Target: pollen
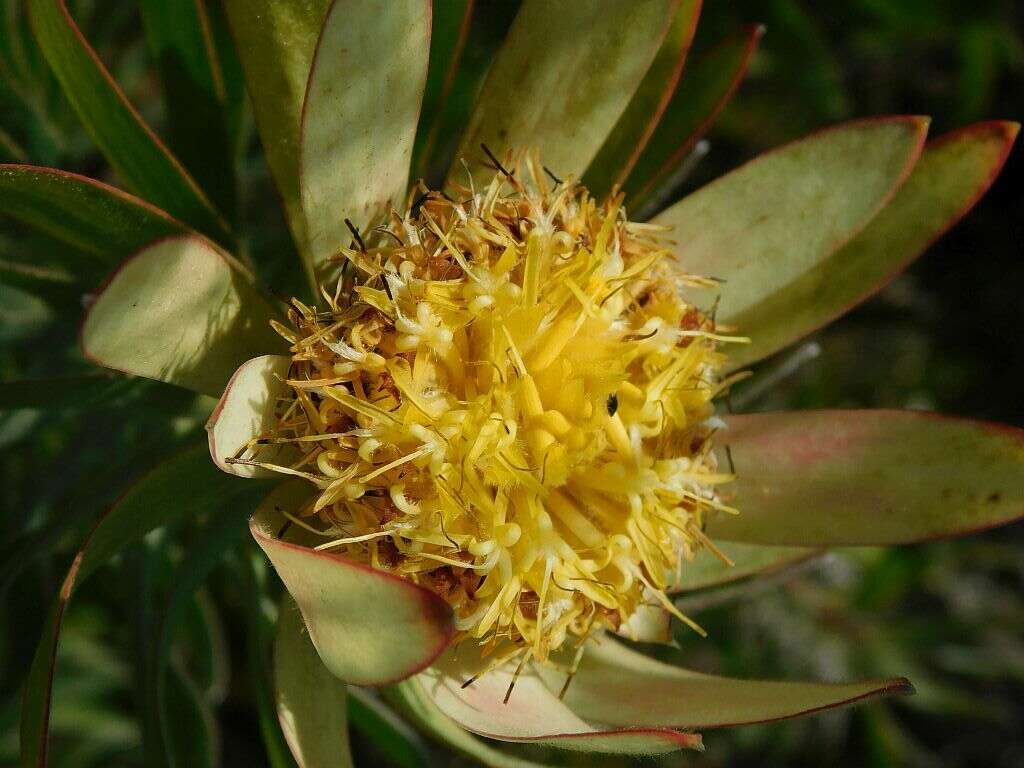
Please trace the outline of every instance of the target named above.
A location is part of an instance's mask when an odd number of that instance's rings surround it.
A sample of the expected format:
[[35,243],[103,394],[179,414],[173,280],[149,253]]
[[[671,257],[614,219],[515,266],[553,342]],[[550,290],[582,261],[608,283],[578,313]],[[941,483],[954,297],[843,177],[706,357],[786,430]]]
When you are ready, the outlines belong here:
[[477,642],[497,664],[516,658],[542,661],[568,643],[575,647],[599,628],[626,631],[640,607],[655,605],[678,614],[667,595],[673,579],[702,546],[718,553],[702,531],[708,514],[731,511],[716,490],[732,476],[718,468],[711,442],[718,425],[712,400],[724,390],[722,344],[732,339],[713,317],[682,298],[685,287],[714,285],[712,280],[686,274],[668,249],[669,231],[628,221],[620,195],[599,202],[574,180],[555,180],[531,153],[510,157],[484,189],[456,187],[444,193],[415,188],[404,213],[395,212],[338,254],[318,308],[291,301],[290,326],[276,326],[291,346],[292,362],[275,429],[252,443],[293,443],[295,461],[278,470],[305,478],[316,487],[307,506],[285,514],[323,539],[318,547],[402,575],[442,596],[453,608],[459,640]]

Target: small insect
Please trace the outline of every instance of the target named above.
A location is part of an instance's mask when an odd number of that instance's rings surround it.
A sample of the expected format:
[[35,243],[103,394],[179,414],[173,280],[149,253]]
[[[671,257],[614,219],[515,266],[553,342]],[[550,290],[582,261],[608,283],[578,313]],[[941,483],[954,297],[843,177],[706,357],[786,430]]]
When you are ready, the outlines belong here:
[[607,411],[610,416],[614,416],[617,412],[619,403],[617,393],[611,393],[608,397],[606,405]]

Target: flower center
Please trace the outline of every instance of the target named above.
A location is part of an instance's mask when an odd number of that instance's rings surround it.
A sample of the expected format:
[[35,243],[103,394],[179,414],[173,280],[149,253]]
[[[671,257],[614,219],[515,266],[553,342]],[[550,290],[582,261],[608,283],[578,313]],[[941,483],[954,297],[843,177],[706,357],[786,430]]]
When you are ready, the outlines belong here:
[[292,368],[274,439],[296,443],[300,459],[286,470],[312,480],[320,491],[307,507],[289,514],[294,521],[323,534],[325,548],[403,575],[441,595],[453,607],[461,634],[489,647],[496,663],[529,655],[541,661],[572,637],[583,639],[599,627],[618,629],[652,601],[679,615],[665,594],[674,573],[704,545],[717,552],[701,530],[709,510],[724,509],[714,490],[730,476],[719,471],[709,442],[716,426],[711,401],[724,385],[717,374],[723,362],[714,320],[681,298],[679,287],[710,282],[681,273],[664,244],[664,229],[627,221],[619,196],[600,204],[575,182],[549,181],[536,158],[522,154],[483,190],[455,190],[456,198],[425,190],[410,207],[337,256],[341,275],[322,291],[326,312],[292,301],[291,328],[277,328],[292,345]]

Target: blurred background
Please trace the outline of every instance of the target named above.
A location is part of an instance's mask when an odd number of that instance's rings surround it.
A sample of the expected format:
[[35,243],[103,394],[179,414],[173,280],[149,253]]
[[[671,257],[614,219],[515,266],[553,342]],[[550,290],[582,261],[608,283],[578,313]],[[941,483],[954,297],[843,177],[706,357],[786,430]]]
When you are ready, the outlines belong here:
[[[724,766],[1022,766],[1024,754],[1024,525],[963,539],[905,548],[837,552],[785,580],[694,596],[688,609],[712,634],[709,642],[681,633],[678,639],[692,667],[739,676],[836,679],[906,674],[917,686],[917,695],[791,722],[704,734],[708,752],[645,764]],[[678,189],[691,190],[765,149],[836,121],[881,113],[931,114],[933,136],[977,119],[1024,119],[1024,6],[1017,0],[845,0],[706,0],[692,57],[752,22],[767,28],[745,83],[708,136],[708,151]],[[1024,150],[1018,144],[996,185],[971,215],[882,293],[830,328],[760,367],[758,380],[735,396],[747,409],[886,406],[932,409],[1024,426],[1024,323]],[[267,765],[259,728],[266,611],[253,597],[253,580],[272,579],[245,540],[224,540],[211,563],[208,531],[189,528],[157,532],[90,581],[68,613],[55,689],[53,766],[150,765],[145,746],[160,606],[172,599],[183,614],[174,665],[204,704],[200,713],[226,767]],[[0,766],[17,763],[19,694],[49,606],[77,544],[96,516],[131,480],[201,432],[204,410],[191,396],[164,385],[122,380],[56,411],[0,407],[0,611]],[[0,227],[0,382],[80,373],[88,369],[74,350],[82,292],[61,265],[78,255],[56,252],[50,242],[5,220]],[[0,26],[0,160],[60,167],[113,181],[31,40],[20,1],[2,0]],[[141,113],[174,145],[188,140],[176,134],[136,3],[117,0],[69,2],[76,19]],[[238,100],[243,131],[236,190],[249,256],[267,279],[285,290],[301,276],[269,265],[296,264],[249,114]],[[387,735],[396,727],[373,701],[353,702],[353,739],[359,765],[418,765],[428,751],[437,765],[468,765],[403,731],[409,750]],[[456,81],[453,102],[469,103],[479,77],[515,11],[517,3],[479,0],[465,57],[467,73]],[[205,585],[183,596],[173,589],[182,572],[206,568],[212,573]],[[216,1],[210,1],[216,31],[221,29]]]

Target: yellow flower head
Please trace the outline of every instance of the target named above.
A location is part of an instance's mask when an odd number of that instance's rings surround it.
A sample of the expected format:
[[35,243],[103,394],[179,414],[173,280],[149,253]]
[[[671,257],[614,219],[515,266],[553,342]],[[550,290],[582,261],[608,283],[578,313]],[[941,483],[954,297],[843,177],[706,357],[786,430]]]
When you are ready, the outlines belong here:
[[680,273],[664,243],[664,230],[628,221],[619,196],[600,204],[574,181],[556,180],[533,155],[520,155],[498,170],[486,189],[455,189],[449,194],[418,190],[408,209],[337,255],[341,275],[322,291],[326,312],[292,301],[292,328],[277,328],[293,346],[288,395],[281,404],[273,441],[296,443],[300,459],[285,470],[316,482],[320,492],[305,509],[288,512],[293,522],[324,534],[323,548],[399,573],[443,596],[455,611],[457,629],[483,644],[497,662],[528,654],[541,661],[571,637],[581,640],[600,627],[622,629],[646,602],[673,609],[664,592],[679,564],[708,542],[701,530],[709,509],[725,509],[714,488],[730,478],[719,470],[709,442],[716,428],[711,399],[720,391],[721,354],[714,319],[681,298],[681,286],[709,282]]

